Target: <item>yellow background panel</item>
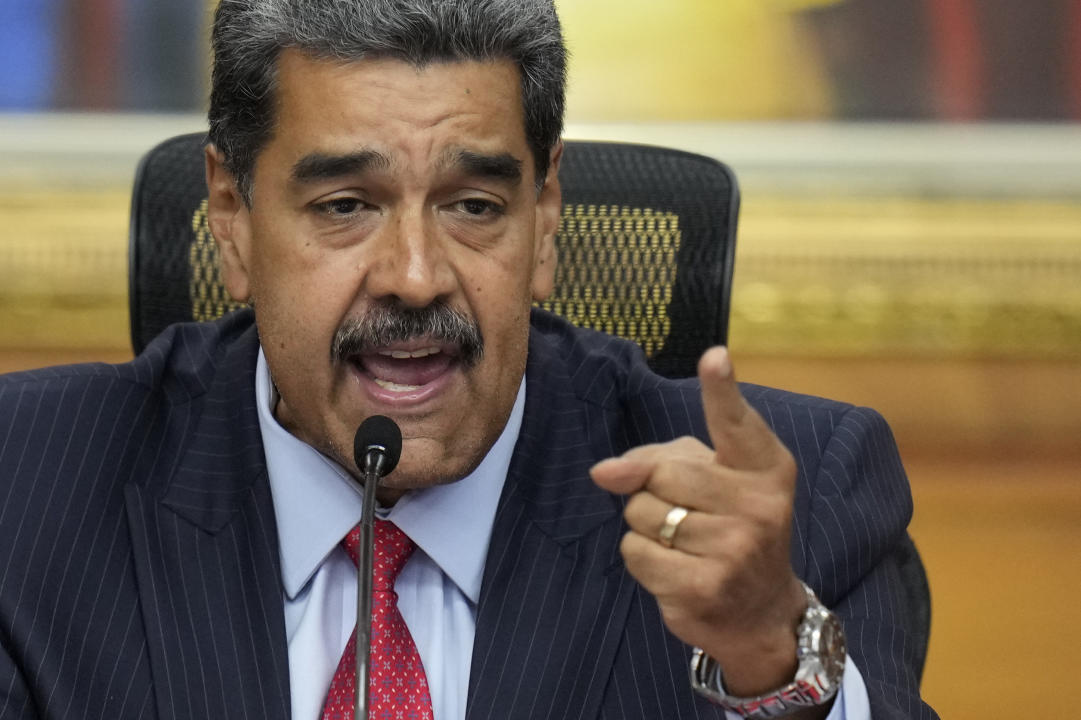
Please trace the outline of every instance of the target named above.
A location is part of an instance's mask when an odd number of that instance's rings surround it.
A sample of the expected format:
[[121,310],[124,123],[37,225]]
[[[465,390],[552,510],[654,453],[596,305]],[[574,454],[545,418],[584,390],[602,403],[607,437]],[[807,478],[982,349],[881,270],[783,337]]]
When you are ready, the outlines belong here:
[[569,66],[568,119],[573,122],[626,120],[647,121],[667,120],[813,118],[828,115],[830,106],[828,85],[812,45],[802,33],[797,8],[822,2],[766,0],[556,0],[571,56]]

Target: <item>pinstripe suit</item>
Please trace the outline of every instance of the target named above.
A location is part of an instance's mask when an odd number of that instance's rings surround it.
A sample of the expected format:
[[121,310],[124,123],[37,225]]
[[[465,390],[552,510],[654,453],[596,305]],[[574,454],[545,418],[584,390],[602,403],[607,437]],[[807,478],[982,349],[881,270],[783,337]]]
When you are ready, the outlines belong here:
[[[250,312],[243,311],[212,324],[173,326],[132,363],[53,368],[0,377],[0,718],[285,718],[288,714],[288,671],[276,531],[254,401],[256,337]],[[530,345],[525,419],[497,514],[480,600],[469,692],[468,718],[685,718],[721,716],[688,689],[687,648],[664,630],[656,604],[624,571],[617,546],[623,530],[620,501],[587,481],[591,464],[636,445],[705,431],[696,382],[663,380],[648,371],[634,345],[573,329],[555,317],[536,311]],[[911,653],[897,617],[903,593],[890,551],[902,536],[912,508],[907,486],[889,429],[872,411],[747,385],[744,391],[800,462],[791,557],[796,569],[844,619],[852,655],[865,676],[875,718],[935,717],[919,700]]]

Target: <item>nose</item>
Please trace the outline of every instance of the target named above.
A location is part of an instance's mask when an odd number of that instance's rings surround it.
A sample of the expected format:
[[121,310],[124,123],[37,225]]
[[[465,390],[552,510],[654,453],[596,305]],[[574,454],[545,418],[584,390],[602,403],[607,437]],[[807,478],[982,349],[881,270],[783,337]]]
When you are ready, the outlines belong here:
[[377,237],[368,239],[374,241],[365,278],[365,293],[375,299],[396,299],[406,307],[425,307],[437,300],[446,300],[455,288],[455,276],[434,218],[421,207],[394,212]]

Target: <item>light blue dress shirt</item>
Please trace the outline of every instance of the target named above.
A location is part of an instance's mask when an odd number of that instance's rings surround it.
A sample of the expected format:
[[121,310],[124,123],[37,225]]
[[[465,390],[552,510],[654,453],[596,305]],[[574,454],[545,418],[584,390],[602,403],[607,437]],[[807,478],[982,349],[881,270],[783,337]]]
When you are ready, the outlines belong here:
[[[293,719],[317,720],[341,655],[356,623],[356,569],[338,543],[359,520],[363,503],[359,486],[341,466],[285,431],[272,416],[277,397],[261,350],[256,375],[257,405],[279,535]],[[375,508],[378,515],[395,523],[419,546],[395,582],[400,610],[418,648],[429,684],[436,720],[464,719],[479,592],[495,513],[524,413],[524,379],[503,433],[475,471],[461,481],[407,493],[390,509]]]
[[[356,569],[338,543],[359,521],[363,504],[360,487],[340,465],[287,432],[272,415],[278,397],[261,348],[256,373],[256,400],[279,536],[293,719],[318,720],[333,675],[356,622]],[[435,720],[464,720],[479,592],[496,509],[524,414],[525,382],[523,378],[505,430],[476,470],[458,482],[408,492],[390,509],[376,507],[377,516],[391,520],[419,546],[395,582],[400,611],[416,643],[430,687]],[[863,678],[849,658],[841,691],[827,720],[871,720]]]

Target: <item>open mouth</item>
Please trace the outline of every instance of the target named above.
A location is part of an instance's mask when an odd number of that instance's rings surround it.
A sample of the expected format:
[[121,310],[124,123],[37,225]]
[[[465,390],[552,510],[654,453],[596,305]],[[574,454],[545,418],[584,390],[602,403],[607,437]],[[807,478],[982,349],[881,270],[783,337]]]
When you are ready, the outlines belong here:
[[351,357],[351,362],[362,374],[387,393],[394,395],[408,395],[415,394],[443,378],[456,366],[458,355],[455,348],[417,343],[370,350]]

